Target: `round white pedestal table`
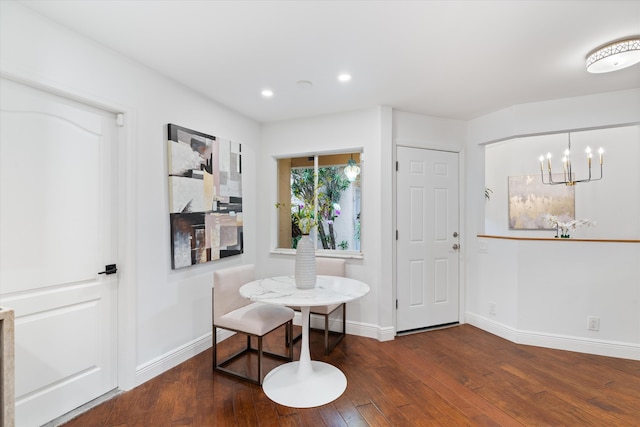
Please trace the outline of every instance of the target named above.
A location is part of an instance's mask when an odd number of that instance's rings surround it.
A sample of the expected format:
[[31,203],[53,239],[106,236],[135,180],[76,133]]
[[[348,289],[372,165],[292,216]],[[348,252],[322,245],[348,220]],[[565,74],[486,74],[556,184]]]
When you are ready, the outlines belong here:
[[331,276],[318,276],[315,289],[297,289],[292,275],[257,280],[246,284],[240,288],[240,294],[251,301],[288,306],[297,306],[301,307],[302,323],[302,341],[299,361],[291,362],[279,366],[268,373],[263,382],[263,390],[268,397],[275,402],[286,406],[298,408],[308,408],[324,405],[340,397],[346,388],[347,380],[343,372],[333,365],[323,362],[311,360],[309,349],[309,307],[343,303],[357,299],[367,294],[370,289],[365,283],[350,278]]

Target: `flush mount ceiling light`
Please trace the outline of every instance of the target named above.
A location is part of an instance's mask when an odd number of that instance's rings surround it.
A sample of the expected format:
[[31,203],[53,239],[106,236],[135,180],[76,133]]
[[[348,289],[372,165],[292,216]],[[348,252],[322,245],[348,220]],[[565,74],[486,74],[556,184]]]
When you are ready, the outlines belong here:
[[349,74],[343,73],[338,76],[338,80],[342,82],[347,82],[351,80],[351,75]]
[[273,95],[273,91],[269,89],[263,89],[261,93],[263,97],[268,98],[272,97]]
[[591,73],[605,73],[625,68],[631,66],[640,62],[640,38],[634,38],[613,42],[597,49],[588,55],[586,62],[587,71]]

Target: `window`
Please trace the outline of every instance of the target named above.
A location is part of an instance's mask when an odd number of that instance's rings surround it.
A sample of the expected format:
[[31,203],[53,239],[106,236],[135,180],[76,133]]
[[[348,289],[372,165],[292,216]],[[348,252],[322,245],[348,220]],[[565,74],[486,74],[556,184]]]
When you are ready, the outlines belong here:
[[302,209],[310,209],[318,224],[310,233],[319,250],[360,252],[360,218],[361,214],[360,191],[361,174],[357,175],[353,181],[349,180],[343,171],[351,162],[360,165],[361,153],[344,153],[278,159],[278,248],[295,248],[302,233],[295,214]]

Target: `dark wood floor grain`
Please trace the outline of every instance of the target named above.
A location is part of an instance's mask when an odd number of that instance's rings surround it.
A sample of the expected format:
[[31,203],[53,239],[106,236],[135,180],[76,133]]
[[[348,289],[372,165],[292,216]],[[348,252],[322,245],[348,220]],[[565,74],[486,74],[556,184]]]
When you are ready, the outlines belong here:
[[[260,387],[212,371],[210,349],[136,388],[121,394],[66,423],[65,427],[90,426],[425,426],[640,426],[640,362],[636,361],[517,345],[468,325],[460,326],[399,337],[392,341],[382,342],[372,339],[349,336],[328,355],[324,357],[321,334],[311,333],[311,353],[313,359],[326,361],[341,368],[349,380],[345,393],[334,402],[317,408],[297,409],[276,404],[267,398]],[[275,350],[284,340],[279,330],[278,335],[269,345]],[[228,347],[235,346],[239,341],[232,338],[221,344]],[[242,369],[248,365],[241,362],[235,367]]]

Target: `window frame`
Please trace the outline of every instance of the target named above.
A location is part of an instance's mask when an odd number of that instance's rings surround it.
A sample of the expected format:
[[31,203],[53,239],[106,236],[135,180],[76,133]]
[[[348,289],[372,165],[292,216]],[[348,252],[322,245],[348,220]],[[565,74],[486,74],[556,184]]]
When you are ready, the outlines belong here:
[[[362,148],[355,148],[346,150],[307,153],[301,154],[290,154],[274,157],[276,164],[277,183],[276,188],[276,197],[277,201],[274,205],[282,204],[280,208],[276,209],[275,221],[276,233],[275,232],[276,241],[271,252],[281,254],[295,254],[296,249],[280,246],[281,242],[291,239],[291,228],[282,224],[291,224],[290,205],[281,194],[288,194],[290,204],[291,190],[291,169],[297,167],[313,167],[316,178],[316,189],[314,197],[316,209],[318,200],[317,183],[318,169],[324,167],[347,165],[347,160],[352,158],[361,169],[356,181],[359,188],[360,208],[362,204],[362,178],[364,154]],[[316,256],[326,257],[363,259],[362,246],[362,229],[360,225],[359,249],[329,249],[317,248],[319,231],[315,226],[310,236],[316,245]],[[306,157],[306,164],[299,162]],[[285,169],[289,173],[282,173]],[[337,163],[336,160],[344,160]]]

